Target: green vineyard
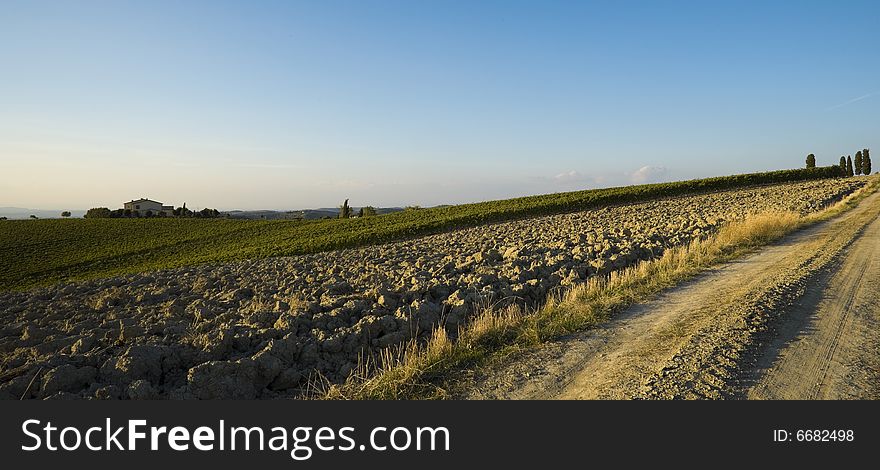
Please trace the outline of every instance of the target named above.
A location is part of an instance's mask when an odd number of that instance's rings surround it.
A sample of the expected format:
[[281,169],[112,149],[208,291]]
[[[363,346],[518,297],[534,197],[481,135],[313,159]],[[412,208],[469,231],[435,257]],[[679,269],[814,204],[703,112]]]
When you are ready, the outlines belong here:
[[405,211],[374,217],[346,219],[296,221],[260,221],[217,219],[177,219],[173,218],[44,220],[0,221],[0,290],[21,289],[71,280],[80,280],[205,263],[310,253],[372,244],[518,218],[582,210],[626,203],[755,185],[838,177],[840,166],[746,174],[677,182],[569,192],[460,205]]

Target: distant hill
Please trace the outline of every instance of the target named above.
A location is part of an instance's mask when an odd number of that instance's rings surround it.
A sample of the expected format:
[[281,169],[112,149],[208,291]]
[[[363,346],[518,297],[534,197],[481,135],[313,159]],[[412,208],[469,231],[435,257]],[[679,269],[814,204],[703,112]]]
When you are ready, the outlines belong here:
[[9,219],[26,219],[30,218],[30,215],[34,215],[41,219],[48,218],[61,218],[61,212],[65,210],[70,210],[72,218],[77,217],[81,218],[85,214],[85,210],[60,209],[56,210],[47,210],[31,209],[15,207],[0,207],[0,217],[5,217]]
[[[245,211],[238,210],[232,211],[222,211],[223,214],[228,214],[229,217],[235,219],[252,219],[275,220],[291,220],[302,219],[309,220],[320,219],[328,217],[337,218],[340,211],[336,208],[320,208],[318,209],[310,209],[286,211],[261,210]],[[390,208],[377,208],[377,214],[381,215],[396,212],[402,211],[404,208],[395,207]],[[360,207],[353,207],[353,211],[356,215]]]
[[[305,219],[310,220],[328,217],[337,218],[339,210],[335,208],[321,208],[317,209],[309,209],[285,211],[265,210],[257,210],[245,211],[237,210],[220,212],[234,219],[263,220],[288,220]],[[41,219],[61,218],[61,213],[64,209],[53,210],[41,209],[32,209],[16,207],[0,207],[0,216],[9,219],[29,219],[32,214]],[[400,211],[404,208],[394,207],[390,208],[377,208],[377,214],[386,214]],[[72,218],[82,218],[87,211],[79,209],[77,210],[69,210]],[[358,207],[352,208],[356,214],[360,208]]]

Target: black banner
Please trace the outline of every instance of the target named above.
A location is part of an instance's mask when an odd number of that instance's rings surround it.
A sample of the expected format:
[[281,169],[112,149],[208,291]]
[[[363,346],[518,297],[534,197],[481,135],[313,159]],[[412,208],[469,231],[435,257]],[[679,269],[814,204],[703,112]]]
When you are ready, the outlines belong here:
[[87,465],[153,468],[158,464],[237,465],[281,465],[299,467],[354,464],[366,468],[410,468],[414,465],[430,468],[491,462],[493,468],[535,466],[564,463],[587,468],[598,462],[613,462],[620,465],[651,464],[717,465],[810,462],[826,459],[839,463],[866,461],[878,444],[879,402],[367,402],[251,401],[179,402],[58,402],[2,402],[1,452],[5,462],[27,463],[44,469],[53,464],[76,468]]

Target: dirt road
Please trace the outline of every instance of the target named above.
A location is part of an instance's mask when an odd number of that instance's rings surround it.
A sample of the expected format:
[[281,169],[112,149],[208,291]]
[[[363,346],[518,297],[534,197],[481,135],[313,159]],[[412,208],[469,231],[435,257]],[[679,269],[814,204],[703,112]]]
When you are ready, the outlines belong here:
[[786,313],[787,319],[777,329],[777,335],[752,369],[745,376],[751,380],[744,389],[748,398],[771,399],[817,399],[878,398],[877,379],[880,374],[879,340],[880,332],[880,260],[880,219],[867,227],[863,234],[850,246],[845,257],[836,269],[817,280],[815,289],[811,289]]
[[862,201],[858,207],[839,217],[798,232],[761,251],[712,270],[647,302],[632,306],[603,327],[574,335],[512,358],[488,372],[477,372],[474,387],[463,393],[465,398],[538,399],[721,398],[815,399],[820,398],[877,398],[880,373],[880,303],[876,295],[880,286],[880,192]]

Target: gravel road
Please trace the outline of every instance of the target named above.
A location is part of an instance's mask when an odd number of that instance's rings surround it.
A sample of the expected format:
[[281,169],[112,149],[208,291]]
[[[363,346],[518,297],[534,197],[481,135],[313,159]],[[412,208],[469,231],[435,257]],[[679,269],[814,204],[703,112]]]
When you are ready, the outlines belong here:
[[838,264],[810,283],[804,296],[785,311],[784,320],[777,325],[767,347],[763,349],[754,364],[742,375],[753,380],[743,382],[742,395],[752,399],[823,399],[880,398],[880,328],[880,261],[880,218],[871,223],[848,248]]

